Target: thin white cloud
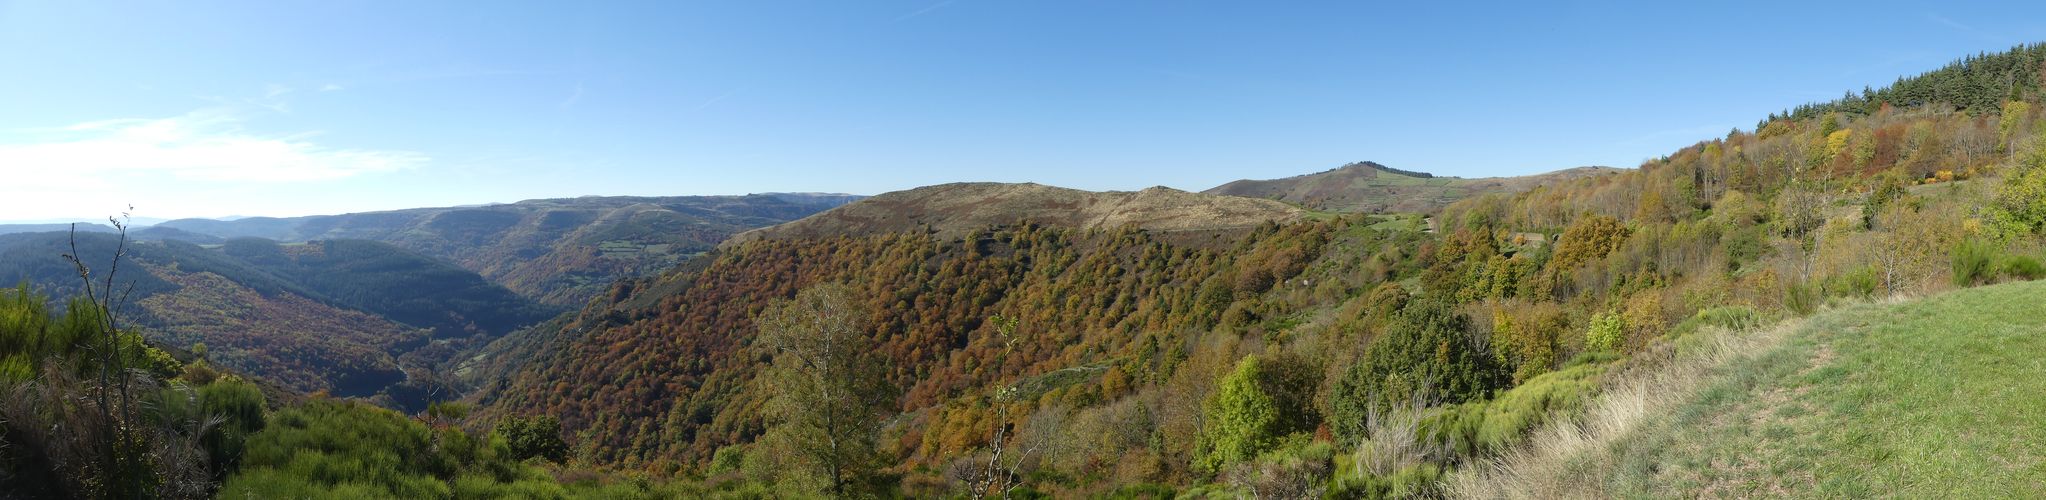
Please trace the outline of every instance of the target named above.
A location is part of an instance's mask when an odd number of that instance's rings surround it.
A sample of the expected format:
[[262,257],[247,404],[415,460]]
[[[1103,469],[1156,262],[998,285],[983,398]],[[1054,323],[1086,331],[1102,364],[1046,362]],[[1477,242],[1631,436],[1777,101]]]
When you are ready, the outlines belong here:
[[694,108],[693,111],[701,111],[731,96],[738,91],[735,90],[730,90],[705,101]]
[[1928,19],[1945,26],[1959,30],[1973,33],[1978,31],[1975,28],[1943,16],[1936,14],[1926,14]]
[[573,109],[577,105],[584,94],[585,88],[583,82],[578,81],[569,96],[557,104],[558,108],[565,111]]
[[2003,43],[2011,43],[2010,39],[1999,34],[1989,32],[1935,13],[1933,14],[1926,14],[1926,18],[1935,23],[1967,34],[1982,40]]
[[292,92],[296,89],[285,85],[272,83],[265,86],[264,98],[277,98]]
[[272,83],[266,85],[262,96],[243,100],[248,104],[264,108],[277,113],[283,114],[291,111],[290,104],[285,97],[293,93],[297,89],[285,85]]
[[890,22],[900,22],[932,12],[945,7],[953,3],[953,0],[943,0],[936,3],[916,11],[905,14],[894,19]]
[[264,135],[243,130],[239,117],[221,111],[205,110],[170,118],[101,120],[34,132],[0,134],[0,165],[14,177],[9,187],[0,187],[0,195],[41,187],[100,185],[124,176],[164,175],[181,180],[256,183],[283,183],[333,180],[374,173],[402,170],[425,165],[431,158],[418,152],[325,147],[310,140],[316,134]]

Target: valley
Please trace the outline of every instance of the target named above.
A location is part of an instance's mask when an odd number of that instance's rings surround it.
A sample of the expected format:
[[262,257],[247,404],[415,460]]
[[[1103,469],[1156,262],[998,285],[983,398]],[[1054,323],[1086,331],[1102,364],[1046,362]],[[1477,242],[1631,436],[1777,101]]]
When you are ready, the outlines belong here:
[[[1882,38],[1850,50],[1755,26],[1697,25],[1716,44],[1762,32],[1823,62],[1754,50],[1735,63],[1659,48],[1685,32],[1621,33],[1667,16],[1597,19],[1600,31],[1564,22],[1594,13],[1464,13],[1437,25],[1325,6],[1238,12],[1092,5],[1082,17],[1033,5],[938,2],[891,14],[867,5],[701,5],[688,12],[526,6],[538,14],[424,6],[385,18],[402,47],[359,58],[354,44],[384,43],[337,21],[347,41],[300,68],[239,48],[234,66],[280,67],[255,94],[221,98],[176,79],[116,78],[110,109],[173,95],[215,106],[170,118],[67,119],[0,130],[1,208],[0,286],[0,498],[1111,498],[2037,497],[2046,494],[2046,401],[2038,393],[2046,311],[2046,42],[1933,61]],[[114,197],[187,202],[165,212],[325,214],[49,224]],[[677,196],[592,196],[366,211],[586,191]],[[1762,101],[1790,106],[1730,129],[1717,123]],[[1485,50],[1422,36],[1413,26],[1454,26]],[[361,22],[394,9],[345,5],[320,17]],[[1804,105],[1805,87],[1866,86]],[[1928,67],[1880,86],[1869,72]],[[1656,147],[1630,169],[1605,164]],[[408,35],[411,16],[444,22]],[[1982,35],[1970,25],[1932,15],[1938,25]],[[69,74],[26,58],[51,79]],[[1529,40],[1507,28],[1542,25]]]

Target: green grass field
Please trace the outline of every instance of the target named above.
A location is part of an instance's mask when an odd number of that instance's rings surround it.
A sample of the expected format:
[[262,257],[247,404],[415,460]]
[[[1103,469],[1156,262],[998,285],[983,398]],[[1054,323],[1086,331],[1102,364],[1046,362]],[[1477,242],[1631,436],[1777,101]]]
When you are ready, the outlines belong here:
[[1818,314],[1770,350],[1723,365],[1669,414],[1648,417],[1648,423],[1612,445],[1606,488],[1621,497],[1714,496],[2046,498],[2046,280],[1970,289],[1902,303],[1855,305]]

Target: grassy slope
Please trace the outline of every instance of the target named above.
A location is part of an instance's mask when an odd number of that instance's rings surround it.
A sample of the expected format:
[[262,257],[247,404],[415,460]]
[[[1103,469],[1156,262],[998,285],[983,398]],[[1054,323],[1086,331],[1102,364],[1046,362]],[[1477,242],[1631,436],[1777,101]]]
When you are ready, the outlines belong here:
[[2039,392],[2046,368],[2046,285],[2044,281],[1970,289],[1903,303],[1856,305],[1818,315],[1792,333],[1788,340],[1756,356],[1735,359],[1698,385],[1698,391],[1606,451],[1616,454],[1604,486],[1622,496],[1883,496],[2046,497],[2046,395]]

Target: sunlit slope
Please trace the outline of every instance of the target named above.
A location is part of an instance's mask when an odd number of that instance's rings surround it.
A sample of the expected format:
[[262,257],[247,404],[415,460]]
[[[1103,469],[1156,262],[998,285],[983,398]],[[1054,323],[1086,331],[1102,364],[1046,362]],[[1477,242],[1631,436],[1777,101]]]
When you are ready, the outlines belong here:
[[1673,411],[1619,442],[1606,484],[1615,494],[1663,497],[1750,496],[2046,498],[2046,313],[2046,280],[1970,289],[1902,303],[1857,305],[1823,313],[1793,332],[1789,340],[1767,353],[1729,365]]
[[1616,174],[1623,170],[1606,167],[1579,167],[1526,176],[1475,178],[1439,177],[1430,174],[1397,169],[1367,161],[1354,163],[1322,172],[1279,179],[1234,181],[1208,190],[1202,193],[1277,200],[1318,211],[1376,213],[1427,213],[1436,211],[1459,200],[1490,193],[1514,193],[1582,178]]

